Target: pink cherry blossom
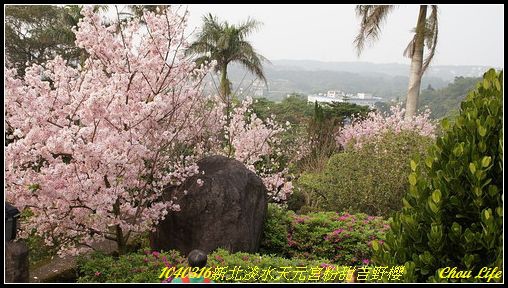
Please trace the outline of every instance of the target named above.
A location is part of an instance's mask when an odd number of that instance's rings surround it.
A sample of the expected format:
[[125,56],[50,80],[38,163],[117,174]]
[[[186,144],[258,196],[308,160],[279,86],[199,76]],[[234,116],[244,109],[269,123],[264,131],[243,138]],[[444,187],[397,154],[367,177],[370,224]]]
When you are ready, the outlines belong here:
[[[288,129],[287,125],[281,125],[276,122],[273,115],[263,121],[254,114],[249,108],[252,103],[252,98],[247,97],[239,106],[235,108],[232,114],[230,124],[226,129],[228,138],[233,146],[234,158],[244,163],[246,167],[260,176],[268,191],[269,196],[278,203],[286,201],[288,197],[292,192],[293,188],[291,181],[291,177],[287,168],[283,167],[271,156],[281,154],[281,140],[280,136]],[[296,161],[305,155],[306,150],[302,149],[306,145],[295,145],[295,151],[284,151],[288,154],[292,154],[293,158],[292,161]],[[256,165],[264,161],[268,161],[268,165]]]
[[408,120],[404,116],[405,110],[397,105],[390,108],[391,113],[371,112],[366,119],[362,120],[353,121],[353,123],[339,130],[338,136],[336,138],[338,144],[347,149],[351,147],[357,148],[362,146],[363,142],[377,137],[388,131],[399,133],[403,131],[412,131],[424,136],[435,137],[435,132],[436,124],[430,120],[430,110],[426,110],[422,113]]

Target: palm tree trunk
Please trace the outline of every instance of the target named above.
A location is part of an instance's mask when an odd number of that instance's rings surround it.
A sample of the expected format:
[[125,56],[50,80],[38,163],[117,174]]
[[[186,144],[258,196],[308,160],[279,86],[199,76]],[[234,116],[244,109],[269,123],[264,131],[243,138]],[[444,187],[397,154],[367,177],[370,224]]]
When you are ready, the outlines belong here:
[[420,92],[422,73],[421,74],[423,59],[425,26],[426,22],[427,5],[421,5],[418,19],[416,29],[416,33],[414,47],[414,52],[411,59],[411,68],[409,81],[408,90],[406,101],[406,107],[405,118],[408,119],[412,118],[416,113],[418,104],[418,100]]
[[229,98],[230,96],[229,81],[227,77],[227,65],[224,65],[221,69],[221,80],[220,84],[222,96],[225,102],[226,102],[227,111],[228,120],[229,118],[230,102],[231,102]]
[[[227,64],[225,64],[221,69],[221,83],[220,81],[221,92],[226,105],[226,127],[230,127],[231,117],[231,108],[230,89],[230,85],[229,81],[227,77]],[[228,156],[231,156],[232,150],[232,142],[231,135],[228,135]]]

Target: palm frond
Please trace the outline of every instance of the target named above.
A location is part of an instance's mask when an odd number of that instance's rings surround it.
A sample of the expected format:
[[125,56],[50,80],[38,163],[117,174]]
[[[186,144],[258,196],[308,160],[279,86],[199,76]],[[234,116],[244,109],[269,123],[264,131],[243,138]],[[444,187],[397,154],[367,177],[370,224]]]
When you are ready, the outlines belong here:
[[188,56],[200,54],[203,54],[208,52],[215,46],[205,41],[197,41],[195,42],[194,42],[189,46],[185,52],[185,55]]
[[357,16],[361,18],[360,30],[353,42],[357,50],[358,56],[360,55],[364,48],[367,42],[377,40],[381,32],[381,26],[383,22],[394,7],[393,5],[357,5],[356,10]]
[[238,35],[240,39],[244,39],[246,37],[251,33],[258,30],[262,23],[254,19],[249,18],[244,22],[238,25],[237,29],[238,31]]
[[413,55],[415,51],[416,33],[413,37],[413,39],[409,42],[407,47],[405,49],[403,53],[403,56],[408,58],[412,58]]
[[216,16],[215,16],[210,13],[207,15],[203,16],[203,30],[215,31],[219,31],[223,29],[222,25],[219,22]]
[[100,12],[101,12],[105,13],[109,11],[110,6],[108,5],[93,5],[93,10],[95,13]]
[[423,74],[426,70],[430,64],[435,54],[436,49],[437,45],[438,35],[438,10],[437,5],[431,5],[432,10],[430,15],[427,21],[425,37],[427,48],[429,49],[429,53],[425,59],[422,68],[421,73]]
[[264,73],[260,64],[262,62],[258,59],[254,58],[250,59],[242,59],[238,61],[241,65],[258,78],[267,83],[267,81]]

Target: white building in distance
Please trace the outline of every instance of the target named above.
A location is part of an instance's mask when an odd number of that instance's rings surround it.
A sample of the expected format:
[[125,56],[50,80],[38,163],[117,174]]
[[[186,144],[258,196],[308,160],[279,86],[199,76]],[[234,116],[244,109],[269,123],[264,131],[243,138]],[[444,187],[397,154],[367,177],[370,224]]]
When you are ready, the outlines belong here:
[[312,103],[316,102],[323,103],[344,102],[344,98],[345,94],[344,92],[335,90],[330,90],[332,91],[327,91],[327,93],[322,93],[309,95],[307,96],[308,102],[312,102]]
[[313,94],[315,95],[309,95],[307,96],[308,102],[312,102],[313,103],[317,101],[319,103],[328,103],[339,102],[343,102],[345,101],[341,98],[330,97],[322,95],[317,95]]
[[370,108],[374,108],[376,102],[381,102],[383,99],[379,97],[375,97],[370,93],[358,93],[355,95],[350,93],[346,93],[342,91],[333,90],[326,93],[322,93],[309,95],[307,97],[308,102],[328,103],[339,102],[339,103],[344,102],[355,104],[363,106],[369,106]]

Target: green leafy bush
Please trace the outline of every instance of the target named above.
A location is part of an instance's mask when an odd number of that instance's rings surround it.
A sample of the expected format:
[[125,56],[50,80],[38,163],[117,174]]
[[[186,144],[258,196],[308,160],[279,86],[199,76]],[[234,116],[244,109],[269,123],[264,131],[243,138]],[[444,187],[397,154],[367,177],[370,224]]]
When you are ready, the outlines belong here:
[[389,227],[388,222],[380,217],[369,216],[365,214],[356,214],[329,212],[310,213],[305,215],[299,215],[275,206],[270,206],[264,232],[261,248],[261,252],[292,258],[315,259],[321,258],[328,259],[340,265],[362,265],[369,262],[372,254],[370,244],[372,240],[383,240],[385,230]]
[[[439,282],[443,281],[486,282],[486,279],[474,278],[482,267],[502,269],[503,254],[503,156],[502,115],[503,75],[492,69],[485,73],[483,79],[461,105],[460,114],[451,126],[447,119],[442,121],[443,134],[432,148],[430,156],[423,161],[416,159],[410,163],[412,171],[409,175],[409,191],[404,198],[404,209],[395,216],[384,245],[372,244],[377,251],[375,258],[376,264],[387,265],[405,265],[406,272],[404,280],[408,282]],[[440,277],[441,268],[456,267],[457,271],[463,270],[472,271],[472,277],[461,279],[449,279]]]
[[293,189],[293,192],[289,197],[287,201],[287,205],[288,209],[298,213],[301,209],[306,203],[306,197],[304,193],[297,187]]
[[291,217],[287,210],[280,207],[270,202],[268,205],[267,215],[265,219],[264,226],[260,251],[266,254],[271,254],[271,253],[283,256],[287,256],[288,254],[284,252],[288,250],[287,239],[288,228],[291,222]]
[[29,250],[29,265],[31,269],[41,266],[50,261],[53,257],[57,257],[57,248],[45,245],[44,239],[40,236],[32,232],[25,240]]
[[398,133],[388,132],[379,138],[373,138],[360,147],[335,154],[330,158],[323,172],[317,173],[304,173],[299,179],[298,184],[309,190],[314,191],[313,195],[323,199],[319,203],[322,210],[361,212],[371,215],[379,215],[388,216],[391,212],[400,210],[402,206],[401,200],[407,189],[406,175],[410,172],[410,160],[412,156],[424,154],[428,146],[432,143],[432,139],[414,132],[403,131]]
[[[251,280],[247,281],[239,277],[236,279],[226,279],[220,280],[217,282],[259,282],[263,283],[278,282],[334,282],[332,281],[313,280],[313,281],[293,279],[286,279],[279,272],[283,271],[283,267],[291,267],[293,268],[286,271],[296,270],[296,267],[305,267],[305,274],[308,275],[309,268],[326,268],[328,265],[340,269],[337,265],[333,265],[329,260],[314,258],[316,259],[295,258],[289,259],[272,255],[252,254],[240,252],[236,253],[229,253],[227,250],[219,249],[209,255],[208,265],[212,267],[227,266],[229,270],[233,270],[236,265],[244,269],[243,273],[249,273],[253,271],[247,267],[259,267],[259,274],[255,281]],[[263,275],[263,271],[270,268],[276,268],[271,277],[268,275]],[[286,278],[291,278],[296,275],[293,273],[289,273]],[[319,272],[322,277],[325,269],[323,269]],[[228,273],[227,276],[232,278],[232,273]],[[341,282],[336,279],[335,282]],[[242,272],[238,274],[241,276]]]
[[[164,267],[175,267],[175,271],[182,267],[186,269],[188,264],[185,258],[175,251],[161,253],[147,251],[143,252],[124,255],[116,259],[111,256],[98,253],[92,254],[86,257],[81,257],[78,263],[79,282],[84,283],[158,283],[167,281],[163,272]],[[339,266],[333,266],[329,261],[320,259],[311,260],[305,259],[287,259],[280,257],[266,255],[243,253],[231,253],[222,249],[218,249],[208,256],[207,266],[212,274],[206,277],[218,282],[306,282],[306,280],[292,279],[285,279],[276,271],[283,271],[280,267],[305,267],[309,269],[316,267],[322,277],[326,267],[334,267],[338,270]],[[226,267],[224,277],[218,272],[214,272],[217,267]],[[328,282],[340,282],[338,275],[333,281],[331,277]],[[325,282],[321,277],[316,280],[307,282]],[[252,277],[247,276],[254,271],[258,271],[257,276],[250,274]],[[271,275],[263,272],[273,268]],[[235,275],[235,267],[239,267]],[[168,274],[173,275],[174,271]]]
[[98,252],[84,256],[78,258],[78,282],[83,283],[104,283],[108,282],[119,283],[153,283],[162,282],[159,278],[163,267],[170,266],[183,266],[187,265],[187,260],[176,251],[172,251],[164,253],[145,251],[139,252],[126,254],[119,257],[115,257]]

